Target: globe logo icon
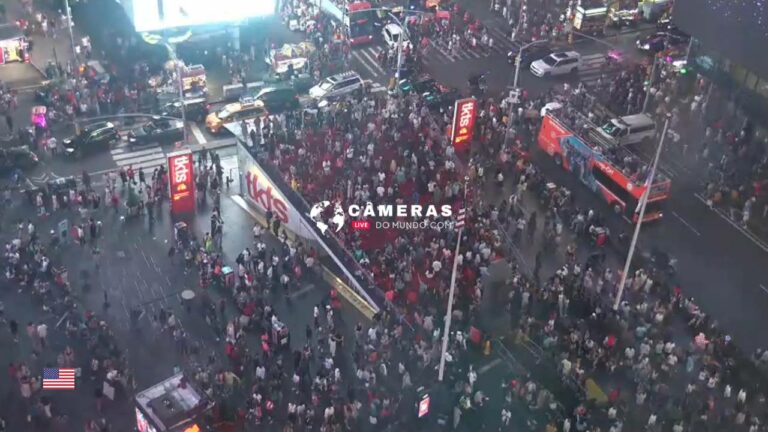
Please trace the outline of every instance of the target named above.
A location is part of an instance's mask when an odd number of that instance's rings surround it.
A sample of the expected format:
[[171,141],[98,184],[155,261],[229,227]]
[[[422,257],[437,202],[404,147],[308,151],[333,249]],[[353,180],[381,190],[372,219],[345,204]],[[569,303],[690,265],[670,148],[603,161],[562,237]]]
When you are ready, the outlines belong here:
[[322,201],[313,205],[310,210],[309,216],[323,235],[327,234],[329,228],[334,227],[333,233],[334,232],[338,233],[344,226],[346,219],[344,212],[340,205],[337,202],[334,206],[334,212],[330,220],[325,220],[324,215],[323,215],[327,208],[331,205],[331,201]]

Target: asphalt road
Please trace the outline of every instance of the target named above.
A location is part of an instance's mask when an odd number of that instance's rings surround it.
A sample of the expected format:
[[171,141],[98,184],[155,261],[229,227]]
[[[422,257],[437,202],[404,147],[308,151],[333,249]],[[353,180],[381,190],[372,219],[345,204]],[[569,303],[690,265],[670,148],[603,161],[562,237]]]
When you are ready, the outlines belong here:
[[[719,214],[708,210],[695,193],[699,190],[697,178],[670,155],[665,155],[661,168],[671,175],[673,182],[672,195],[663,222],[645,226],[640,239],[645,248],[655,245],[677,258],[678,279],[685,293],[696,298],[698,303],[726,328],[741,346],[748,350],[768,345],[768,337],[754,330],[762,322],[763,312],[768,306],[768,280],[762,270],[768,248],[742,232]],[[505,23],[488,12],[485,2],[468,3],[476,15],[480,16],[496,36],[496,50],[490,53],[462,52],[456,55],[445,52],[445,47],[434,45],[426,67],[439,81],[464,89],[468,75],[490,70],[489,83],[492,91],[503,91],[511,82],[514,66],[507,64],[504,52],[513,42],[504,40]],[[534,160],[551,180],[567,186],[574,192],[581,206],[595,208],[607,213],[607,206],[569,175],[561,171],[543,154],[534,150]],[[354,50],[352,66],[365,77],[384,84],[391,73],[370,62],[381,45],[375,45]],[[118,166],[113,157],[100,157],[75,164],[68,161],[52,161],[47,170],[58,175],[78,173],[83,169],[97,172]],[[633,49],[634,39],[652,30],[644,29],[612,37],[608,42],[637,60],[644,59]],[[521,74],[521,86],[534,95],[562,82],[539,79],[524,70]],[[577,41],[574,48],[584,56],[594,56],[596,60],[609,48],[604,44],[588,40]],[[612,233],[630,229],[622,219],[611,219]],[[594,75],[583,69],[578,77],[570,78],[591,83]],[[0,74],[11,70],[8,65],[0,69]]]
[[[169,215],[167,205],[163,205],[154,224],[145,217],[127,220],[107,209],[95,212],[92,216],[103,223],[103,236],[98,240],[101,251],[97,270],[90,248],[67,243],[55,253],[69,271],[69,278],[82,310],[96,310],[109,324],[121,348],[128,350],[128,363],[136,377],[138,389],[145,388],[173,374],[173,367],[185,365],[179,351],[168,347],[172,344],[167,334],[158,334],[149,321],[163,308],[177,315],[191,343],[200,343],[204,357],[213,351],[220,361],[225,361],[223,345],[198,311],[195,302],[190,314],[183,307],[179,294],[188,288],[201,295],[196,271],[186,272],[178,259],[174,262],[168,258],[167,251],[173,241],[173,220]],[[291,343],[293,348],[300,348],[305,342],[304,327],[313,320],[310,310],[328,297],[329,287],[320,277],[308,274],[291,291],[288,298],[280,292],[267,293],[268,298],[280,318],[292,331]],[[51,329],[51,348],[41,359],[29,366],[39,369],[45,361],[55,362],[55,357],[69,342],[55,327],[61,317],[41,311],[39,305],[30,301],[27,293],[19,293],[7,284],[0,292],[0,298],[6,305],[6,316],[24,325],[29,320],[46,321]],[[250,232],[254,222],[252,216],[228,196],[222,195],[221,212],[224,223],[223,247],[225,262],[232,263],[239,252],[252,245]],[[92,399],[93,383],[79,382],[77,392],[52,394],[54,406],[70,416],[70,430],[78,430],[86,419],[95,414]],[[0,389],[6,402],[0,409],[0,416],[8,417],[10,430],[31,430],[24,420],[18,401],[18,389],[3,379]],[[132,431],[130,403],[107,404],[106,415],[115,421],[116,431]],[[6,330],[0,336],[3,346],[11,346],[0,356],[6,363],[29,358],[29,344],[22,333],[21,345],[13,346]],[[210,205],[205,205],[184,219],[198,236],[209,230]],[[38,232],[46,233],[61,221],[78,222],[80,217],[76,213],[60,210],[49,217],[36,222]],[[340,313],[342,323],[338,327],[349,341],[355,324],[365,318],[350,305],[345,304]],[[3,238],[7,240],[11,232],[9,223],[16,218],[26,218],[33,210],[17,200],[11,211],[5,213]],[[131,331],[129,313],[133,307],[144,312],[139,321],[139,331]],[[265,233],[268,250],[278,247],[277,239]],[[89,271],[90,289],[83,289],[82,270]],[[214,301],[226,293],[211,289],[210,294]],[[235,306],[230,302],[227,306],[229,317],[234,316]],[[85,351],[79,351],[78,361],[86,361]],[[253,347],[259,335],[251,335]],[[110,305],[104,308],[105,298]],[[237,183],[230,190],[237,190]]]

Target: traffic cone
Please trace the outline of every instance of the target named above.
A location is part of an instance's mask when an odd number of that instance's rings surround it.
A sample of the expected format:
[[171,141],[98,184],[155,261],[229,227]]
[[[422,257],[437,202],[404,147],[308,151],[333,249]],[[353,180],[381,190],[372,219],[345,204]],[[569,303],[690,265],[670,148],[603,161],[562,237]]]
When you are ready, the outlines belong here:
[[491,341],[488,339],[487,338],[484,344],[483,351],[483,352],[485,356],[489,356],[491,353]]

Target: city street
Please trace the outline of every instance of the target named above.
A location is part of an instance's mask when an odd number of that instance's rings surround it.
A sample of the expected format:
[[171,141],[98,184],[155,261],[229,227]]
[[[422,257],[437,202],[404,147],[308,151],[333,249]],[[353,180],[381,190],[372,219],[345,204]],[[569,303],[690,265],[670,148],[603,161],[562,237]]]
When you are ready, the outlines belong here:
[[[380,34],[371,43],[349,48],[342,60],[312,59],[350,68],[371,84],[370,91],[328,96],[328,112],[314,115],[315,125],[304,127],[309,116],[276,116],[261,131],[262,146],[251,150],[285,178],[250,187],[267,189],[268,198],[239,196],[245,167],[239,165],[236,139],[227,131],[213,136],[201,121],[183,124],[187,142],[131,146],[128,133],[153,118],[151,113],[125,113],[108,102],[110,115],[53,121],[44,132],[62,142],[90,123],[109,121],[119,137],[91,155],[52,155],[38,146],[39,165],[26,173],[25,189],[89,172],[93,191],[105,200],[101,206],[51,210],[15,190],[0,217],[0,236],[6,244],[6,262],[13,258],[12,240],[23,237],[29,219],[52,261],[67,269],[77,310],[59,312],[11,276],[11,263],[0,296],[4,308],[1,361],[25,363],[36,377],[44,367],[54,367],[68,345],[86,367],[91,354],[84,337],[69,337],[64,331],[69,317],[93,310],[108,326],[136,384],[97,414],[95,397],[102,384],[86,370],[75,392],[42,392],[53,401],[54,420],[42,420],[44,409],[21,398],[16,380],[0,380],[1,414],[10,432],[56,430],[47,422],[61,422],[63,430],[80,430],[88,420],[104,415],[118,432],[133,430],[132,394],[182,370],[194,376],[212,355],[211,371],[232,371],[246,381],[236,396],[238,431],[260,430],[262,396],[275,399],[280,412],[266,414],[268,420],[289,418],[283,402],[312,401],[324,421],[351,431],[350,420],[362,408],[361,430],[411,430],[416,396],[431,391],[439,414],[449,416],[469,396],[471,407],[462,407],[458,430],[542,430],[551,423],[560,432],[587,404],[590,425],[607,430],[617,422],[606,414],[608,407],[620,406],[620,418],[631,432],[680,405],[694,405],[685,386],[700,372],[697,397],[715,395],[718,410],[747,410],[759,391],[749,388],[750,402],[733,402],[730,393],[750,385],[748,372],[731,370],[731,341],[748,355],[768,345],[768,336],[757,331],[768,308],[767,243],[722,209],[711,208],[701,191],[710,166],[668,141],[658,169],[673,183],[660,220],[642,224],[637,254],[660,250],[675,258],[671,268],[653,284],[639,284],[624,294],[625,303],[615,312],[603,300],[613,301],[616,274],[623,266],[628,250],[617,239],[632,235],[633,225],[537,146],[537,120],[502,112],[516,72],[506,53],[522,48],[521,39],[513,40],[509,21],[483,1],[458,0],[494,41],[492,47],[449,46],[446,37],[433,37],[420,52],[424,73],[467,96],[473,93],[468,78],[487,73],[487,89],[480,93],[471,122],[472,159],[446,151],[442,115],[430,113],[415,95],[383,96],[394,72],[380,60],[389,49]],[[341,341],[328,332],[332,288],[320,271],[305,274],[284,293],[277,282],[304,264],[291,267],[298,243],[284,244],[265,229],[267,268],[279,268],[281,251],[287,264],[259,294],[291,331],[290,346],[279,365],[253,328],[241,340],[234,329],[246,315],[235,287],[203,287],[192,255],[179,252],[173,224],[184,220],[199,239],[213,231],[218,210],[224,225],[221,246],[203,241],[193,257],[207,257],[215,248],[237,273],[246,248],[255,250],[253,224],[322,222],[290,201],[349,203],[362,198],[422,204],[434,198],[473,208],[459,274],[457,320],[481,335],[464,350],[454,327],[447,348],[461,360],[448,366],[446,384],[435,380],[448,284],[455,234],[386,237],[380,244],[362,233],[343,233],[332,239],[354,261],[350,273],[366,271],[393,309],[374,318],[346,300],[335,318]],[[196,159],[209,151],[218,154],[225,183],[218,209],[208,200],[184,217],[171,218],[168,202],[159,204],[152,215],[129,216],[127,188],[118,180],[118,210],[109,207],[108,173],[131,169],[147,175],[166,166],[170,152],[191,149]],[[569,93],[581,83],[588,93],[606,92],[606,83],[622,83],[636,64],[651,69],[652,58],[636,48],[636,41],[658,31],[652,22],[594,37],[559,38],[549,44],[553,51],[577,51],[581,67],[561,76],[535,77],[527,67],[521,68],[518,86],[527,92],[527,107],[538,118],[542,94]],[[207,108],[211,113],[226,106],[225,88],[234,82],[232,54],[243,62],[245,84],[272,79],[263,52],[310,36],[289,30],[278,15],[246,23],[234,49],[231,36],[192,39],[178,54],[206,62]],[[137,78],[136,62],[151,57],[154,47],[144,44],[127,58],[110,51],[125,33],[140,40],[120,7],[82,4],[75,6],[76,40],[87,34],[93,39],[95,58],[116,64],[115,81],[98,90]],[[33,34],[32,62],[0,65],[0,81],[17,92],[15,110],[8,112],[16,129],[28,127],[49,62],[75,62],[66,32],[60,28],[55,38]],[[586,213],[593,209],[604,217],[610,245],[602,249],[589,230],[576,235],[571,219],[550,225],[552,213],[573,215],[573,209]],[[72,236],[56,247],[50,240],[63,226],[86,225],[101,223],[98,239],[78,245]],[[686,119],[676,131],[696,150],[704,139],[702,121]],[[688,422],[684,431],[705,431],[693,414],[683,413],[647,430],[668,432],[676,422]],[[23,331],[28,321],[48,325],[50,343],[42,348]],[[623,146],[646,164],[652,163],[655,140]],[[555,18],[564,13],[548,2],[529,1],[527,8]],[[609,288],[589,288],[581,271],[601,259],[595,279]],[[568,214],[549,197],[559,185],[570,190]],[[177,316],[183,342],[159,320],[170,312]],[[102,9],[122,15],[112,32],[100,23]],[[320,38],[350,32],[349,22],[329,30],[321,19]],[[204,298],[223,314],[217,329],[206,315]],[[12,319],[22,327],[18,343],[5,328]],[[260,361],[268,363],[267,377],[251,381]],[[522,138],[524,149],[512,156],[507,141]],[[2,125],[4,148],[20,144]],[[15,0],[8,8],[9,19],[25,14]],[[519,220],[498,212],[513,201]],[[706,332],[717,347],[711,350],[697,338]],[[609,64],[608,51],[619,52],[618,68]],[[431,430],[437,422],[428,416],[419,430]],[[459,187],[471,188],[472,200],[458,196]],[[532,178],[542,179],[542,190],[531,189]],[[688,297],[709,319],[687,306]],[[209,179],[196,168],[194,181]],[[645,280],[633,270],[630,283]],[[307,361],[313,372],[305,376],[301,369]],[[184,302],[181,293],[191,291],[194,299]],[[650,403],[636,402],[647,390]],[[501,412],[512,410],[508,427]],[[729,337],[710,336],[715,327]],[[358,141],[369,146],[356,154]],[[335,405],[340,414],[321,410]]]
[[[138,219],[128,219],[107,208],[92,213],[93,217],[103,223],[103,235],[97,243],[101,252],[97,259],[92,256],[91,249],[69,242],[57,249],[54,259],[60,259],[69,272],[71,284],[81,310],[92,310],[102,316],[116,336],[120,348],[126,350],[128,364],[136,382],[136,390],[141,390],[172,375],[175,367],[185,368],[189,361],[177,350],[169,349],[169,334],[159,334],[153,323],[161,309],[176,314],[190,345],[200,345],[200,361],[213,352],[223,366],[224,356],[220,335],[207,324],[198,310],[200,306],[195,300],[189,313],[179,297],[182,291],[191,289],[200,295],[199,280],[195,271],[185,271],[181,259],[169,259],[167,251],[174,242],[173,221],[169,216],[167,206],[163,205],[157,212],[156,221],[150,222],[145,215]],[[304,328],[312,324],[312,315],[304,312],[328,300],[329,286],[318,276],[309,274],[287,295],[274,291],[267,296],[276,313],[292,332],[291,347],[299,350],[306,342]],[[56,354],[72,343],[60,329],[64,317],[41,311],[39,304],[30,301],[29,294],[24,290],[17,292],[14,286],[6,286],[0,293],[0,299],[5,305],[6,319],[15,319],[20,323],[45,321],[51,329],[50,347],[40,359],[28,364],[30,368],[39,368],[47,362],[55,361]],[[234,262],[236,253],[253,246],[249,233],[256,219],[228,195],[221,198],[221,213],[225,224],[222,248],[226,262]],[[69,415],[68,425],[78,425],[95,415],[92,395],[94,387],[101,384],[79,379],[76,393],[50,393],[55,410]],[[0,412],[0,417],[9,420],[9,430],[27,430],[22,409],[16,409],[20,400],[10,382],[3,380],[0,390],[8,402]],[[132,431],[133,412],[129,401],[118,401],[107,405],[105,415],[115,422],[117,432]],[[29,340],[23,337],[19,345],[12,345],[5,330],[0,339],[15,349],[4,351],[2,358],[6,363],[29,358]],[[43,234],[56,229],[62,219],[74,224],[80,220],[76,212],[60,211],[39,222],[37,229]],[[336,327],[347,337],[352,337],[351,331],[355,324],[365,319],[352,305],[344,304],[339,321],[344,324]],[[211,205],[207,203],[187,219],[196,234],[202,236],[209,228]],[[3,240],[8,241],[14,221],[30,212],[27,202],[17,202],[2,222]],[[226,292],[209,291],[210,298],[217,304],[221,297],[230,300]],[[135,309],[141,312],[137,328],[131,326],[130,311]],[[278,241],[270,234],[265,234],[268,250],[278,247]],[[235,317],[236,306],[228,300],[227,315]],[[253,334],[248,337],[255,345],[259,335]],[[85,348],[76,347],[76,352],[85,353]],[[230,190],[239,190],[236,182]],[[90,275],[83,279],[83,272]]]

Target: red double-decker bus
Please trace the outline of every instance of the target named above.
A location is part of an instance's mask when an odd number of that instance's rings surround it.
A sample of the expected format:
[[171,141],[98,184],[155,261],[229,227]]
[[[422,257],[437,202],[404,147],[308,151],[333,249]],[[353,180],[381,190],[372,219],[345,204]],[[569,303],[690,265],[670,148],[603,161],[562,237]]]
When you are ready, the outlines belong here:
[[347,5],[344,18],[348,39],[351,45],[359,45],[373,42],[376,27],[374,22],[378,19],[378,15],[369,2],[354,2]]
[[[634,155],[620,146],[608,147],[583,139],[551,114],[547,114],[543,119],[538,138],[539,147],[552,157],[559,166],[577,176],[582,183],[601,196],[611,207],[616,212],[634,223],[639,220],[639,202],[648,189],[648,177],[650,173],[650,167]],[[663,215],[663,205],[670,195],[671,181],[661,173],[657,171],[650,189],[643,222],[660,219]]]

